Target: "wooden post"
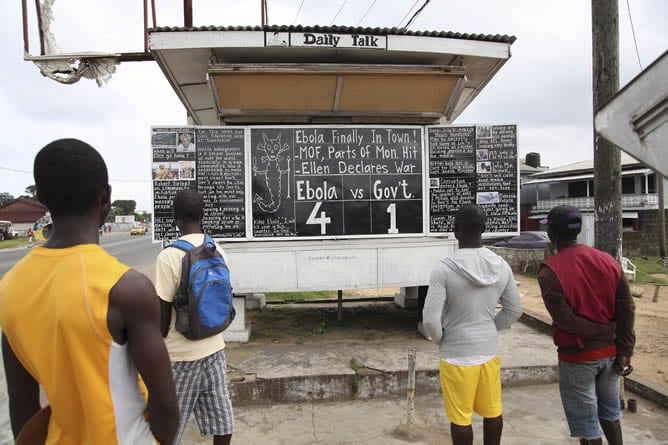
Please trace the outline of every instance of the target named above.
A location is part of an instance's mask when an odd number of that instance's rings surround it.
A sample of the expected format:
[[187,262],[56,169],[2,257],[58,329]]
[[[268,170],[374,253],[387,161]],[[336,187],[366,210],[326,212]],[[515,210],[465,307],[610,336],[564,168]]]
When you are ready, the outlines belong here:
[[416,380],[415,376],[416,360],[416,351],[412,349],[408,351],[408,372],[407,395],[407,424],[409,428],[412,428],[415,418],[415,410]]
[[[622,221],[621,214],[621,154],[618,147],[598,135],[594,132],[595,212],[595,247],[612,255],[617,261],[621,261]],[[618,0],[592,0],[593,76],[593,101],[594,115],[607,102],[612,98],[619,89],[619,53],[618,30]]]
[[659,255],[662,259],[666,257],[666,248],[665,217],[664,194],[664,177],[657,171],[655,171],[655,178],[658,197],[658,224],[659,246]]
[[338,290],[337,293],[337,319],[338,321],[342,321],[342,290]]

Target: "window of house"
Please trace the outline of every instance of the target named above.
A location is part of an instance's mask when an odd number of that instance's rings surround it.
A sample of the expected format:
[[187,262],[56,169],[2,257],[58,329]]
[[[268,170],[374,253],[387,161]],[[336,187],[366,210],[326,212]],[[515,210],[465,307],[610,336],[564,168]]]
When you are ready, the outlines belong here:
[[645,177],[642,177],[641,182],[641,193],[656,193],[656,187],[655,174],[652,174],[647,177],[648,190],[646,190],[645,183]]
[[635,177],[631,176],[627,176],[622,178],[622,194],[634,194],[635,192]]
[[574,181],[568,183],[568,197],[587,197],[587,181]]
[[639,229],[639,219],[637,218],[623,218],[622,221],[622,231],[625,232],[638,231]]

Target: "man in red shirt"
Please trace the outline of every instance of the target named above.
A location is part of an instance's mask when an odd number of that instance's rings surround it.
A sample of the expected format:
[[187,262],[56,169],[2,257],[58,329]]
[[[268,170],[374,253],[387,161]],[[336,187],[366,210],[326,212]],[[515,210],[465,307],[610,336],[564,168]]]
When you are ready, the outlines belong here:
[[572,437],[580,438],[580,444],[602,444],[601,427],[610,445],[622,445],[622,439],[619,377],[632,373],[631,358],[635,342],[634,322],[635,308],[628,283],[618,263],[609,254],[576,242],[582,225],[580,211],[573,206],[559,206],[552,209],[543,223],[548,225],[548,236],[559,253],[544,261],[539,271],[538,280],[545,305],[553,320],[553,339],[558,348],[559,383],[562,402]]

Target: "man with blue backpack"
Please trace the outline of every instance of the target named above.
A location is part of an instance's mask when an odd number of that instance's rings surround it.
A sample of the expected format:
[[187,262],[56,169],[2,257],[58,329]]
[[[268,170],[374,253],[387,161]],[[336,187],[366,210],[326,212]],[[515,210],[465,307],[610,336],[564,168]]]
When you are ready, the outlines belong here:
[[229,326],[234,317],[228,263],[225,253],[209,236],[202,233],[201,223],[204,213],[203,198],[196,190],[182,190],[174,197],[174,222],[181,234],[180,239],[166,247],[159,255],[156,263],[156,289],[161,301],[161,329],[169,352],[180,409],[180,419],[175,444],[179,443],[190,415],[193,411],[202,435],[214,435],[213,445],[226,445],[230,443],[234,428],[233,411],[227,385],[226,364],[222,331]]

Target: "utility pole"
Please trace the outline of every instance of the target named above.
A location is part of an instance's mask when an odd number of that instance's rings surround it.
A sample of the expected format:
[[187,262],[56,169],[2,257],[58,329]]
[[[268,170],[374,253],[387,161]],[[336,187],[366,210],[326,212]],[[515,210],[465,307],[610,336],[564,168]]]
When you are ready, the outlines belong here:
[[662,259],[666,257],[666,244],[665,221],[664,194],[664,176],[657,171],[655,171],[655,175],[656,187],[658,194],[658,203],[659,207],[658,218],[657,223],[658,221],[659,249],[659,255]]
[[[621,154],[619,148],[602,137],[598,136],[594,129],[595,213],[595,247],[610,254],[619,261],[621,260],[622,227],[621,208]],[[594,114],[615,95],[619,87],[618,0],[592,0],[593,76],[593,102]]]

